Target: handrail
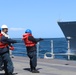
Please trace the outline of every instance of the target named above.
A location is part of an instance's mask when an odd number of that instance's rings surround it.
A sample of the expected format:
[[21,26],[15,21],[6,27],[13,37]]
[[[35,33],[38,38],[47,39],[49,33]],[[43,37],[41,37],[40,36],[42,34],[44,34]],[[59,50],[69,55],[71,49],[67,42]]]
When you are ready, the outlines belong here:
[[[37,57],[39,57],[39,55],[44,55],[44,58],[46,58],[46,59],[54,59],[55,58],[55,55],[67,55],[68,56],[68,60],[70,60],[70,55],[76,55],[75,53],[72,53],[70,52],[70,40],[68,40],[68,47],[66,48],[68,50],[67,53],[54,53],[54,49],[53,49],[54,48],[53,46],[54,44],[52,39],[50,43],[51,43],[50,47],[45,45],[45,46],[41,46],[39,42],[37,43]],[[49,48],[50,52],[47,52],[45,54],[41,54],[39,53],[41,51],[38,49],[44,47],[45,50],[47,50],[45,47]],[[19,49],[20,50],[20,49],[26,49],[26,47],[22,47],[22,48],[16,47],[16,45],[14,47],[15,47],[15,49]],[[16,44],[19,44],[23,46],[25,46],[23,42],[22,43],[16,43]],[[22,54],[25,53],[26,54],[27,52],[18,52],[19,54]],[[51,57],[48,57],[47,54],[51,54]],[[56,46],[55,48],[60,48]],[[62,47],[60,47],[61,49]],[[15,53],[15,52],[14,52]],[[17,52],[16,52],[17,53]]]
[[[54,53],[53,46],[53,40],[51,40],[51,52],[47,52],[44,54],[44,58],[49,59],[54,59],[55,55],[67,55],[68,56],[68,60],[70,60],[70,55],[75,55],[76,57],[76,54],[75,53],[71,53],[70,50],[70,40],[68,38],[68,49],[67,53]],[[51,57],[48,57],[47,54],[51,54]]]

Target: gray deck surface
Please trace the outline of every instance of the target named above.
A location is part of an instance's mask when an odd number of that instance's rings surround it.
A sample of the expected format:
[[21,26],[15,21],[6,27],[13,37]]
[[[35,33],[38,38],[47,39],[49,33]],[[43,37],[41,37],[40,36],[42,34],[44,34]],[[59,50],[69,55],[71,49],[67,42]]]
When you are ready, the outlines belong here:
[[[52,59],[54,60],[48,59],[38,59],[37,71],[38,70],[41,72],[39,73],[32,73],[28,70],[30,70],[29,65],[29,58],[25,57],[20,57],[16,56],[13,58],[12,59],[14,66],[14,70],[15,68],[14,73],[19,73],[16,75],[76,75],[76,61],[70,61],[64,60]],[[4,71],[0,71],[0,75],[4,75],[1,73],[4,73]]]

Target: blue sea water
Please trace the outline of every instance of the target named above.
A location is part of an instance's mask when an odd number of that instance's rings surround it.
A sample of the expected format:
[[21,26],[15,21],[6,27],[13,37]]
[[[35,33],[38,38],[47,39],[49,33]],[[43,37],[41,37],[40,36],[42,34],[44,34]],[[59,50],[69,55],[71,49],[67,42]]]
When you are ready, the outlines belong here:
[[[39,54],[38,57],[40,58],[44,58],[44,54],[47,52],[51,52],[51,40],[53,40],[53,44],[54,48],[53,46],[54,52],[55,53],[66,53],[67,51],[67,40],[64,38],[44,38],[44,40],[39,42],[39,52],[38,50]],[[25,47],[24,43],[21,38],[16,38],[15,40],[19,41],[18,42],[18,43],[12,45],[16,48],[14,49],[16,50],[12,51],[13,55],[17,56],[21,56],[26,57],[27,55],[26,47]],[[54,57],[57,59],[67,59],[67,56],[64,56],[60,55],[62,56],[59,55]]]

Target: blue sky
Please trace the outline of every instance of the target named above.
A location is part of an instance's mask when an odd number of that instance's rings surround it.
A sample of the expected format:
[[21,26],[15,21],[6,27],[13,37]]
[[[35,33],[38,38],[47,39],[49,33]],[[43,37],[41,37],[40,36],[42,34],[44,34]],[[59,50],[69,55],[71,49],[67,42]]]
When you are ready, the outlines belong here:
[[9,30],[8,34],[9,34],[11,38],[21,38],[24,33],[26,29],[31,29],[34,36],[35,37],[40,38],[38,37],[47,38],[55,38],[64,37],[64,36],[59,26],[58,27],[57,21],[76,21],[76,0],[0,0],[0,27],[2,24],[6,24],[9,28]]

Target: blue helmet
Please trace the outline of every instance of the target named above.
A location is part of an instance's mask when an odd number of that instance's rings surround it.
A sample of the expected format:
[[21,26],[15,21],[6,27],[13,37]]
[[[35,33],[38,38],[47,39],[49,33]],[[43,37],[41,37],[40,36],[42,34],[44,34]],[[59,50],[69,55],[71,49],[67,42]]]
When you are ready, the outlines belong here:
[[25,33],[29,33],[32,34],[32,31],[29,29],[28,28],[25,32]]

